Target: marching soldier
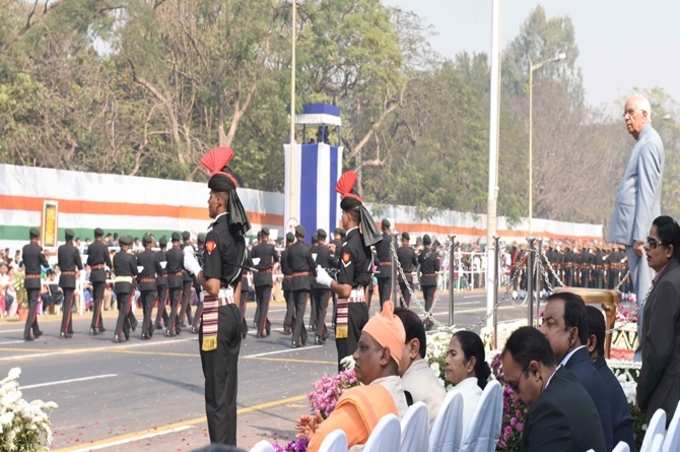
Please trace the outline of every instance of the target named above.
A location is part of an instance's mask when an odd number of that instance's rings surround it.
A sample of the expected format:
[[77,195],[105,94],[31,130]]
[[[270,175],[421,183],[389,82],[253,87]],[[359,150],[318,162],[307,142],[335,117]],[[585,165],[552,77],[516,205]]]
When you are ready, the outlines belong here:
[[180,234],[177,232],[173,232],[171,238],[172,244],[172,248],[166,252],[166,259],[167,263],[166,267],[170,300],[170,309],[169,324],[164,334],[169,337],[173,337],[180,333],[178,314],[178,306],[181,302],[184,274],[184,256],[180,244]]
[[[245,267],[241,273],[241,279],[240,289],[241,296],[239,300],[239,310],[242,321],[241,331],[243,340],[247,337],[248,329],[247,321],[246,320],[247,304],[249,298],[250,286],[248,271]],[[249,257],[250,251],[246,246],[245,255],[245,262],[250,263]],[[258,313],[256,312],[254,322],[255,329],[257,327]]]
[[218,148],[209,152],[201,161],[211,175],[207,186],[211,189],[208,203],[210,216],[214,220],[206,236],[205,249],[205,262],[199,278],[205,288],[201,328],[199,336],[201,359],[205,380],[205,395],[209,434],[211,443],[236,444],[236,426],[237,368],[241,339],[241,317],[238,306],[240,295],[241,273],[246,260],[246,244],[244,236],[250,225],[236,190],[237,186],[236,176],[228,166],[233,156],[231,148]]
[[113,263],[114,285],[113,289],[116,296],[118,311],[118,317],[113,342],[120,343],[129,340],[130,330],[130,319],[129,315],[131,294],[134,294],[134,278],[138,273],[136,256],[128,252],[133,241],[131,237],[127,236],[121,236],[118,241],[120,246],[120,251],[114,255]]
[[[316,331],[316,321],[317,317],[316,308],[314,301],[312,292],[310,290],[310,295],[309,299],[310,303],[310,313],[309,320],[310,324],[309,331]],[[315,261],[314,255],[315,251],[314,251],[318,245],[318,236],[316,232],[314,232],[311,237],[311,246],[310,251],[312,255],[313,260]],[[311,286],[313,289],[314,281],[312,281]]]
[[[312,298],[312,303],[315,307],[316,321],[314,322],[316,326],[316,331],[315,344],[324,344],[329,334],[328,333],[325,321],[327,310],[331,292],[327,287],[312,281],[312,286],[311,290]],[[331,253],[330,249],[325,243],[327,235],[323,228],[316,231],[317,244],[310,249],[316,265],[326,269],[331,269]]]
[[437,273],[440,269],[440,263],[435,251],[431,247],[431,239],[429,235],[425,234],[422,240],[423,248],[418,256],[418,260],[420,276],[420,284],[423,294],[425,302],[425,310],[428,314],[432,307],[434,300],[437,284],[438,275]]
[[22,250],[22,257],[25,273],[24,287],[27,293],[27,298],[29,306],[29,312],[26,321],[24,331],[24,341],[30,341],[39,338],[42,334],[39,327],[37,317],[37,310],[40,299],[41,281],[41,266],[46,267],[50,267],[39,244],[39,232],[37,228],[30,228],[29,233],[30,243],[24,246]]
[[76,280],[77,272],[83,269],[82,263],[79,250],[73,244],[74,232],[70,229],[66,229],[65,234],[66,243],[58,248],[58,265],[61,270],[59,284],[64,294],[64,299],[62,309],[62,319],[60,333],[60,338],[71,338],[73,333],[72,324],[72,309]]
[[[200,282],[194,276],[194,288],[198,296],[198,304],[193,317],[193,321],[191,331],[194,335],[199,333],[200,319],[202,315],[202,306],[203,308]],[[196,258],[200,266],[202,267],[204,263],[204,249],[206,233],[199,233],[197,236],[197,241]]]
[[413,288],[413,273],[418,265],[417,258],[415,251],[410,245],[410,236],[408,232],[403,232],[401,235],[401,245],[397,251],[397,256],[406,281],[404,281],[400,275],[397,275],[402,296],[402,308],[404,305],[409,308],[411,300],[411,294],[409,287]]
[[156,252],[161,271],[157,273],[156,285],[157,291],[157,313],[155,321],[155,330],[161,330],[165,326],[167,330],[169,323],[169,319],[166,308],[166,304],[169,296],[168,288],[166,247],[167,249],[167,237],[164,235],[159,238],[159,246],[160,250]]
[[112,264],[107,245],[103,241],[104,233],[102,229],[96,228],[94,232],[95,241],[89,245],[87,252],[88,256],[87,260],[87,264],[90,268],[90,281],[92,285],[93,297],[93,314],[90,329],[90,334],[95,335],[100,334],[106,331],[103,325],[102,316],[102,306],[106,281],[106,267],[112,268]]
[[306,306],[311,290],[311,284],[312,276],[316,276],[315,264],[311,254],[310,247],[304,243],[304,239],[305,231],[302,225],[295,226],[295,235],[296,241],[288,250],[286,258],[290,274],[290,280],[289,284],[295,308],[292,347],[294,348],[306,345],[307,337],[307,333],[304,322],[304,317]]
[[149,235],[144,235],[142,239],[142,244],[145,250],[137,256],[137,262],[138,266],[143,267],[138,278],[140,292],[143,309],[143,318],[141,338],[145,340],[151,338],[153,334],[152,320],[151,318],[154,301],[157,294],[157,276],[163,271],[159,259],[159,254],[152,250],[154,243],[152,239]]
[[336,347],[338,355],[338,369],[342,359],[355,352],[362,329],[368,320],[368,307],[365,301],[367,288],[371,281],[372,254],[370,248],[382,239],[369,212],[364,206],[362,198],[357,195],[354,190],[357,179],[356,171],[347,171],[338,182],[335,188],[342,197],[341,206],[343,213],[341,219],[343,228],[347,231],[344,242],[336,253],[339,257],[335,264],[339,270],[337,280],[333,280],[323,268],[317,267],[317,282],[328,287],[338,295],[336,327]]
[[[184,271],[183,280],[183,287],[181,301],[181,307],[179,315],[179,319],[181,328],[184,328],[188,325],[192,325],[191,305],[192,295],[193,279],[191,275],[188,271]],[[184,254],[184,260],[187,261],[187,254],[190,253],[195,258],[195,251],[193,246],[191,243],[191,235],[187,230],[182,233],[183,246],[182,244],[182,250]]]
[[295,308],[292,295],[290,288],[290,277],[291,273],[287,256],[289,250],[295,241],[295,237],[293,233],[289,232],[286,235],[286,239],[285,248],[281,255],[281,269],[283,276],[282,285],[282,289],[286,306],[286,312],[284,320],[284,335],[291,335],[292,333],[295,316]]
[[392,238],[390,232],[390,223],[388,219],[383,219],[381,223],[382,235],[382,240],[375,245],[376,254],[378,266],[378,290],[380,306],[382,311],[383,302],[391,298],[392,269],[391,248]]
[[252,249],[249,256],[250,260],[257,271],[253,272],[253,280],[255,288],[257,309],[256,319],[257,325],[257,337],[262,338],[270,335],[271,331],[271,324],[268,318],[268,313],[272,292],[273,280],[272,276],[274,264],[279,262],[279,256],[274,246],[269,240],[269,230],[263,227],[259,233],[259,238],[258,242]]

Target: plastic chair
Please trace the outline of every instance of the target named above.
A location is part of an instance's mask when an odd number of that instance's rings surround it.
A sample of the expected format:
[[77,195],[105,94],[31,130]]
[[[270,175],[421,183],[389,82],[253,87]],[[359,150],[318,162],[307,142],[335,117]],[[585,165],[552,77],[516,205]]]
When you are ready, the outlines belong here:
[[265,440],[261,440],[253,446],[254,447],[250,449],[250,452],[275,452],[274,448],[271,443]]
[[628,444],[622,441],[620,441],[614,448],[612,451],[613,452],[630,452],[630,448]]
[[382,417],[373,430],[366,444],[363,449],[363,452],[394,452],[399,450],[401,436],[399,419],[393,414],[389,414]]
[[427,406],[422,402],[417,402],[408,408],[408,410],[401,421],[401,441],[400,452],[420,452],[424,444],[428,443],[428,430],[429,414]]
[[664,410],[658,409],[651,418],[640,449],[640,452],[652,452],[652,444],[656,434],[666,435],[666,414]]
[[662,450],[664,439],[664,435],[661,433],[656,433],[653,437],[653,439],[650,448],[650,452],[662,452]]
[[348,448],[347,440],[347,436],[343,430],[337,429],[332,432],[325,437],[319,448],[319,452],[347,452]]
[[675,412],[671,420],[666,434],[663,442],[662,451],[665,452],[680,451],[680,401],[675,410]]
[[446,396],[433,425],[429,437],[429,452],[445,452],[457,450],[461,441],[462,431],[462,417],[463,401],[462,396],[458,391],[452,390]]
[[488,382],[483,391],[474,415],[472,419],[472,426],[467,437],[462,439],[460,450],[462,452],[494,452],[500,436],[502,423],[503,398],[501,385],[497,381],[493,380]]

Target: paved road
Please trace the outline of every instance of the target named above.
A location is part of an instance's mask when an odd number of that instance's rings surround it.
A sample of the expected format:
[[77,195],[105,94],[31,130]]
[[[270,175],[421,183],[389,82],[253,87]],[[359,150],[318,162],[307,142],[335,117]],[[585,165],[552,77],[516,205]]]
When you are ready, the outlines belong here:
[[[22,367],[21,384],[25,399],[53,400],[60,406],[52,415],[55,437],[53,448],[59,450],[191,450],[208,443],[204,413],[203,382],[196,336],[186,332],[174,339],[157,335],[149,342],[133,338],[124,345],[111,343],[111,330],[104,336],[87,336],[89,318],[75,320],[75,334],[72,340],[58,339],[59,322],[55,319],[42,321],[43,337],[31,343],[21,341],[23,326],[15,322],[0,322],[0,375],[6,375],[10,367]],[[289,348],[290,337],[282,335],[279,331],[285,311],[284,307],[276,304],[271,311],[274,331],[268,339],[255,339],[253,329],[241,349],[239,371],[239,446],[250,447],[261,438],[290,437],[296,419],[307,410],[305,395],[319,376],[336,371],[336,353],[333,340],[322,346],[310,346],[294,350]],[[478,331],[484,317],[484,294],[457,294],[455,309],[455,324]],[[527,308],[505,304],[499,308],[499,320],[522,318]],[[435,309],[437,319],[443,323],[448,319],[447,303],[443,295]],[[251,321],[255,307],[251,303],[246,317]],[[104,325],[113,326],[114,318],[107,318]]]

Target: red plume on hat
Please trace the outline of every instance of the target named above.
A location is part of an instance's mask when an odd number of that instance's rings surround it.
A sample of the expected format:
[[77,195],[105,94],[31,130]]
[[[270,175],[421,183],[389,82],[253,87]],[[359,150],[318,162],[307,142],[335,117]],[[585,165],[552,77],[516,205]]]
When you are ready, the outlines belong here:
[[356,194],[352,192],[354,188],[358,178],[358,174],[354,171],[347,171],[341,176],[336,185],[336,191],[343,197],[351,197],[361,202],[364,200]]
[[232,148],[224,146],[220,146],[210,150],[201,158],[200,163],[207,171],[211,175],[222,171],[224,167],[229,165],[234,156],[234,152]]

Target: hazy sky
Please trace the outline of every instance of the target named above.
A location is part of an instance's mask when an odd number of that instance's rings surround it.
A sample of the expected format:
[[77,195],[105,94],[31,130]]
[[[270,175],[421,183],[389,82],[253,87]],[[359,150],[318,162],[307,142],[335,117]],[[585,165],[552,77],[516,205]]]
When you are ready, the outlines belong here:
[[[644,1],[620,0],[501,0],[501,32],[503,47],[517,35],[521,25],[535,7],[541,4],[549,17],[567,15],[571,17],[580,54],[577,63],[582,69],[587,101],[596,106],[606,104],[611,111],[612,102],[627,94],[635,87],[643,88],[662,87],[676,99],[680,101],[680,0],[648,0]],[[430,40],[434,49],[443,55],[452,56],[463,50],[488,52],[490,43],[490,18],[491,0],[382,0],[386,4],[415,12],[431,25],[437,34]]]

